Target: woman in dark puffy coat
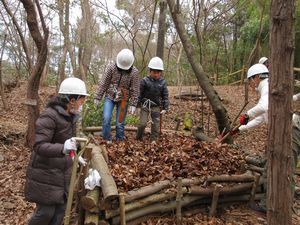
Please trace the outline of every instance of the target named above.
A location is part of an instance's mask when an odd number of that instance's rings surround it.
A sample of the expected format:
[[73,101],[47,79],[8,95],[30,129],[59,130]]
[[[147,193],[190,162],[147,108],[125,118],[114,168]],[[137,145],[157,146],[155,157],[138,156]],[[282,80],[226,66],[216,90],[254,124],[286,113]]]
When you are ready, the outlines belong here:
[[25,188],[25,196],[26,200],[36,203],[37,207],[36,210],[29,221],[29,225],[61,225],[63,220],[67,198],[72,166],[73,161],[69,154],[71,150],[76,150],[76,141],[71,137],[75,137],[76,123],[87,94],[85,83],[81,80],[77,78],[67,78],[60,84],[59,95],[50,100],[45,110],[40,116],[36,122],[35,141],[31,158],[27,170],[27,174]]

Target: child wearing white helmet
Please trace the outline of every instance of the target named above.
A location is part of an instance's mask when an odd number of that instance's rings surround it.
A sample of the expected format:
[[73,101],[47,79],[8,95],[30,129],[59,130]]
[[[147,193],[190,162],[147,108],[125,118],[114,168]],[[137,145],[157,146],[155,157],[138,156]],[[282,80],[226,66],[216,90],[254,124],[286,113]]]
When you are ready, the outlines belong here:
[[141,104],[140,121],[137,132],[137,140],[141,140],[143,136],[145,128],[147,125],[148,120],[151,120],[151,140],[154,141],[159,137],[160,125],[160,115],[164,114],[168,111],[169,107],[168,91],[166,81],[161,75],[164,69],[163,65],[163,61],[158,57],[153,57],[149,62],[148,66],[149,70],[149,75],[142,79],[140,85],[140,89],[139,104]]

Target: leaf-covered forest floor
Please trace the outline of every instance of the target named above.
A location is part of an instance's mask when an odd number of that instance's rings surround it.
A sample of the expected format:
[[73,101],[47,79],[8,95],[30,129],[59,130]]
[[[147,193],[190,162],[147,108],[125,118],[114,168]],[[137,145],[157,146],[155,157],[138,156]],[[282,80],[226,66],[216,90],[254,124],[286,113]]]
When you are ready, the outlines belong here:
[[[159,142],[152,146],[147,133],[143,142],[134,140],[135,132],[126,132],[127,141],[123,143],[113,143],[108,149],[114,176],[118,185],[121,190],[127,190],[153,182],[167,178],[172,180],[179,176],[188,177],[230,173],[228,174],[238,173],[241,158],[246,155],[258,155],[263,157],[266,148],[267,132],[267,127],[264,125],[252,131],[238,135],[234,141],[234,145],[217,147],[213,144],[202,143],[188,136],[189,132],[184,135],[176,135],[170,132],[165,132]],[[25,201],[23,191],[25,180],[25,173],[30,154],[30,150],[24,146],[24,139],[27,123],[27,111],[24,103],[26,96],[26,84],[21,82],[21,85],[5,95],[5,99],[9,106],[8,110],[3,109],[2,101],[0,105],[0,224],[7,225],[19,225],[26,224],[36,205]],[[218,133],[216,129],[214,116],[207,102],[180,100],[173,97],[179,93],[179,87],[169,87],[171,104],[169,113],[163,117],[162,128],[166,130],[174,130],[177,125],[178,119],[182,119],[188,112],[196,125],[202,124],[203,117],[204,132],[215,138]],[[208,207],[197,210],[195,214],[191,213],[184,216],[182,224],[266,224],[266,216],[249,209],[246,203],[232,204],[217,210],[217,216],[211,220],[208,216]],[[217,86],[216,89],[232,121],[244,105],[243,86]],[[145,224],[175,224],[175,217],[166,216],[148,220]],[[42,105],[46,103],[48,97],[54,93],[55,87],[40,87],[40,94]],[[296,198],[294,207],[293,224],[300,224],[300,199]],[[245,109],[248,109],[254,105],[258,97],[255,93],[249,92],[249,98],[250,102]],[[182,91],[201,94],[196,87],[182,87]],[[133,154],[141,154],[143,159],[143,165],[130,161],[137,156]],[[161,162],[163,160],[166,164],[162,165],[155,161]],[[140,168],[149,168],[143,171],[137,170]],[[182,131],[182,122],[178,128]],[[135,150],[144,148],[144,152]],[[298,177],[297,181],[300,186],[300,181]],[[128,173],[119,172],[124,170]],[[205,151],[198,150],[203,148]]]

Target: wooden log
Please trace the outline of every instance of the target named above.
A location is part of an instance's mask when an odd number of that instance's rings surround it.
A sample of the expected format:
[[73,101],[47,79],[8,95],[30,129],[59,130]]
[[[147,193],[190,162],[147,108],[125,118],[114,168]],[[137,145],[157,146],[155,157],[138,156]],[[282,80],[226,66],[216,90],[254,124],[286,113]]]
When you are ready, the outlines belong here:
[[99,202],[100,189],[99,187],[95,187],[93,190],[89,190],[85,196],[81,197],[81,206],[86,210],[92,213],[96,213],[99,212],[98,204]]
[[117,187],[115,182],[111,174],[107,164],[101,152],[101,148],[98,146],[94,146],[92,152],[92,158],[91,162],[92,164],[92,168],[96,169],[100,175],[101,177],[101,182],[100,180],[104,201],[104,208],[109,209],[114,209],[118,208],[119,204],[119,197]]
[[181,204],[181,200],[183,196],[182,191],[182,178],[178,178],[177,190],[176,201],[176,225],[181,225],[182,223],[182,221],[181,206],[182,208]]
[[[245,184],[240,184],[230,187],[225,187],[221,188],[220,193],[220,195],[231,194],[239,193],[241,192],[250,191],[253,185],[253,183],[243,183]],[[191,186],[190,189],[189,193],[192,195],[212,195],[214,190],[212,187],[206,188],[204,188],[196,186]]]
[[219,196],[220,190],[222,186],[218,184],[216,184],[214,188],[212,199],[211,206],[209,213],[210,218],[211,217],[215,216],[216,211],[218,203]]
[[[149,214],[158,213],[164,213],[175,209],[176,208],[176,204],[175,200],[167,202],[162,203],[162,202],[151,205],[137,210],[132,211],[126,214],[126,220],[128,221],[136,219],[140,217],[145,216]],[[184,196],[182,199],[182,207],[183,207],[199,199],[204,198],[201,196]],[[120,218],[121,217],[117,216],[113,218],[112,219],[112,224],[120,224]]]
[[125,208],[125,195],[124,193],[120,193],[119,197],[120,207],[119,205],[120,219],[120,224],[122,225],[126,225],[126,221]]
[[99,216],[98,214],[94,214],[87,211],[86,210],[85,215],[84,225],[98,225],[99,221]]
[[207,183],[218,182],[249,182],[254,181],[254,176],[250,175],[219,175],[221,176],[208,177],[207,179]]
[[[131,225],[139,224],[141,223],[134,223],[134,221],[146,221],[142,218],[149,218],[152,216],[157,216],[161,214],[171,212],[176,208],[176,204],[175,200],[164,203],[159,203],[148,206],[128,213],[127,216],[127,224],[133,224]],[[198,208],[205,204],[205,205],[211,203],[211,198],[206,198],[199,196],[184,196],[182,200],[182,207],[191,206],[197,206]],[[235,196],[224,196],[219,198],[219,207],[221,203],[235,202],[246,202],[250,199],[250,194],[243,194],[245,195]],[[255,196],[255,200],[260,200],[266,196],[263,194],[258,194]],[[111,224],[119,224],[119,217],[114,217]],[[195,198],[192,197],[197,197]]]
[[[176,185],[177,184],[173,182],[173,183],[168,180],[163,180],[165,181],[159,181],[147,186],[141,188],[136,190],[128,191],[125,197],[125,202],[128,203],[133,201],[153,194],[158,192],[162,190]],[[203,183],[203,180],[199,179],[182,179],[182,186],[185,187],[193,185],[195,185]]]
[[246,164],[245,167],[245,169],[251,170],[257,172],[261,174],[264,172],[264,168],[258,167],[250,164]]
[[245,159],[246,163],[251,164],[255,166],[262,167],[265,165],[266,161],[265,159],[261,159],[256,157],[248,156],[246,156]]
[[147,186],[140,188],[140,189],[127,192],[126,196],[125,197],[125,201],[126,203],[131,202],[137,199],[145,197],[158,192],[162,190],[171,186],[171,182],[169,180],[165,180],[163,181],[159,181]]
[[102,149],[102,154],[106,162],[108,163],[109,161],[108,153],[105,146],[104,145],[100,145],[101,151]]
[[[168,192],[164,193],[154,194],[141,199],[139,199],[133,202],[131,202],[125,205],[125,211],[127,214],[130,210],[131,211],[142,208],[146,206],[160,202],[161,202],[175,198],[176,194],[176,192]],[[108,219],[109,219],[118,215],[119,215],[119,210],[106,210],[105,213],[105,218]],[[182,194],[188,193],[188,189],[187,188],[183,188],[182,190]]]

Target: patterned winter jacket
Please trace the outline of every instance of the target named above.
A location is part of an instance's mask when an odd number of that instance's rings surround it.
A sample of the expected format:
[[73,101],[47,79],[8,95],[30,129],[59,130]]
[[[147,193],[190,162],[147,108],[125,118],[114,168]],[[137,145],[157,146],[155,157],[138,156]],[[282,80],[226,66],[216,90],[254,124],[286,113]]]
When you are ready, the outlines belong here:
[[148,99],[152,101],[153,103],[149,106],[153,107],[158,106],[162,106],[163,110],[168,110],[169,108],[169,104],[168,93],[167,84],[163,77],[161,77],[157,80],[150,77],[151,76],[145,76],[141,81],[140,85],[140,89],[139,104],[143,105]]
[[138,99],[139,93],[139,79],[138,72],[137,68],[133,66],[130,73],[123,72],[121,73],[118,69],[116,65],[116,63],[111,63],[107,68],[102,78],[99,83],[99,85],[94,98],[100,100],[102,99],[103,95],[116,102],[121,100],[122,99],[115,96],[117,92],[119,97],[120,97],[121,89],[122,88],[124,88],[127,92],[127,93],[129,100],[129,105],[133,106],[137,106]]
[[51,100],[44,112],[40,116],[36,122],[35,141],[30,161],[27,170],[25,188],[25,196],[26,200],[40,204],[50,205],[55,204],[62,204],[66,201],[71,175],[72,166],[73,162],[70,156],[62,154],[63,146],[64,148],[64,142],[68,139],[75,136],[77,116],[69,115],[61,105],[57,97]]

